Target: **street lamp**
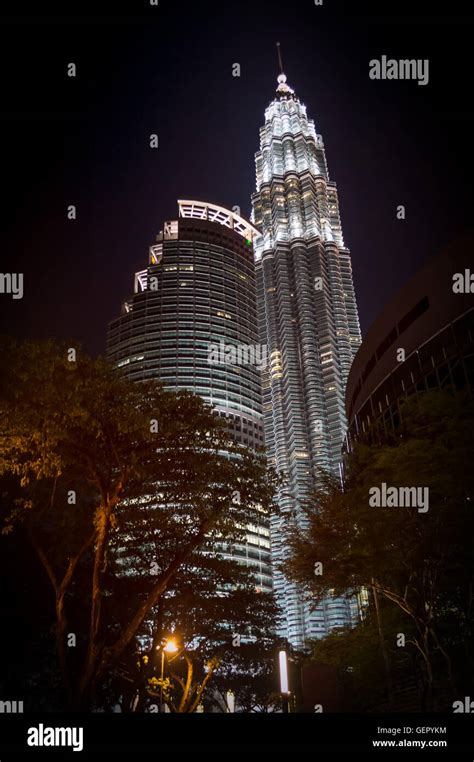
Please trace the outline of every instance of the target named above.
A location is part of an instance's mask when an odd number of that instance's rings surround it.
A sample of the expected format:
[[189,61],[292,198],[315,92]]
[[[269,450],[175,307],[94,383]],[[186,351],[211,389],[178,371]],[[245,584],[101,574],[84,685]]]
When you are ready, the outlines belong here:
[[288,662],[286,650],[279,650],[280,684],[280,691],[282,695],[282,709],[283,713],[289,713],[289,693],[290,695],[288,676]]
[[161,650],[161,669],[160,692],[160,713],[162,712],[163,698],[163,692],[164,670],[164,661],[165,653],[177,653],[179,649],[174,640],[170,639],[162,643]]

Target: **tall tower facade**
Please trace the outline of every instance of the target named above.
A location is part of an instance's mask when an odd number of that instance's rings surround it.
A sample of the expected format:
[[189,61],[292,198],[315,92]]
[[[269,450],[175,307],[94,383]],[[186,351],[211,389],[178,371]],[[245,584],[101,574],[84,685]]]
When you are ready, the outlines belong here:
[[[157,379],[169,390],[188,390],[200,396],[222,418],[236,441],[253,449],[263,447],[263,430],[260,367],[264,358],[254,352],[258,342],[255,273],[252,242],[258,233],[254,226],[232,211],[216,205],[192,200],[179,202],[179,218],[165,222],[154,244],[150,248],[147,268],[135,274],[134,294],[123,304],[122,315],[110,323],[107,341],[107,358],[134,381]],[[216,548],[225,558],[232,558],[253,571],[257,588],[267,592],[272,590],[269,519],[264,515],[255,515],[255,522],[247,527],[246,539],[243,543],[223,544]]]
[[268,346],[269,362],[263,373],[263,401],[265,440],[270,463],[287,478],[278,496],[280,514],[272,519],[271,534],[275,592],[283,614],[280,634],[298,648],[309,638],[321,637],[335,627],[351,623],[353,605],[343,598],[326,599],[314,613],[297,586],[289,582],[277,568],[286,555],[284,531],[290,521],[305,522],[301,506],[317,479],[318,466],[338,474],[341,448],[346,429],[345,388],[352,361],[361,341],[349,250],[344,246],[336,184],[329,179],[323,141],[302,104],[288,84],[285,74],[281,72],[275,98],[265,110],[265,123],[260,131],[260,149],[256,154],[257,191],[252,198],[254,224],[262,234],[254,241],[257,284],[257,298],[260,342]]

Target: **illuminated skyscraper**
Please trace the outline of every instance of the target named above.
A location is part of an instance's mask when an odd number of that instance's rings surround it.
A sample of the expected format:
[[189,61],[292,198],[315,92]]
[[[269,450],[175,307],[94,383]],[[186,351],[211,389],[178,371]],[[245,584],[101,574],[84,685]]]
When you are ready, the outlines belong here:
[[[352,361],[361,341],[357,308],[353,284],[350,253],[343,243],[336,184],[329,179],[323,140],[282,72],[279,77],[275,98],[266,109],[264,126],[260,129],[260,149],[256,155],[257,192],[253,196],[253,222],[262,233],[254,242],[256,266],[260,342],[268,346],[269,362],[263,374],[264,430],[269,461],[288,478],[278,497],[281,515],[272,519],[272,555],[275,566],[285,557],[284,527],[290,521],[305,522],[301,504],[314,484],[318,466],[338,474],[341,448],[346,428],[345,405],[345,387]],[[352,604],[344,599],[327,599],[312,613],[300,590],[275,568],[274,575],[275,593],[284,613],[281,632],[294,646],[301,646],[307,638],[321,637],[334,627],[348,624],[352,617]]]
[[[147,268],[135,274],[134,294],[124,303],[121,316],[110,323],[107,344],[107,357],[133,381],[157,379],[169,390],[188,390],[200,396],[224,420],[235,441],[253,449],[263,447],[263,432],[259,362],[251,362],[250,352],[242,353],[243,348],[255,348],[258,341],[257,328],[255,274],[252,241],[258,233],[250,223],[232,211],[216,205],[192,200],[180,200],[179,219],[165,222],[154,244],[150,248]],[[272,590],[269,528],[267,515],[256,515],[254,524],[248,526],[246,540],[240,543],[222,544],[217,548],[225,558],[231,558],[253,570],[257,587],[267,592]]]

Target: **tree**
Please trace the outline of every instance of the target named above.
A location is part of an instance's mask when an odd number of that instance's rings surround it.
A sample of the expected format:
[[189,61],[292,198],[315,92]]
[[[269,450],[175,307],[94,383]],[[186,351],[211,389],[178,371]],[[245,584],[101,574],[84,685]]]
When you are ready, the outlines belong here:
[[221,707],[226,705],[227,692],[233,693],[236,711],[248,713],[264,713],[276,711],[280,711],[282,699],[278,689],[278,677],[277,642],[275,637],[268,636],[267,638],[242,643],[240,649],[235,649],[230,658],[222,663],[215,676],[214,682],[216,693],[213,703],[217,703],[217,698]]
[[[103,360],[92,360],[75,348],[58,346],[51,342],[17,344],[4,340],[3,354],[6,371],[0,389],[0,474],[11,500],[5,502],[3,533],[8,533],[21,524],[26,530],[53,587],[58,655],[69,701],[76,707],[90,706],[94,689],[125,651],[182,566],[196,549],[214,538],[236,537],[259,510],[268,511],[274,488],[264,458],[232,443],[217,416],[196,396],[183,392],[172,394],[155,382],[132,383]],[[105,584],[108,564],[120,543],[121,511],[128,507],[151,523],[157,545],[153,581],[124,624],[108,628]],[[71,659],[68,643],[71,616],[81,628],[87,615],[87,629],[79,631],[75,660]],[[139,574],[149,575],[149,566]]]
[[[321,474],[320,486],[306,508],[308,529],[291,529],[288,537],[293,552],[285,568],[289,577],[302,583],[315,601],[329,595],[354,594],[362,588],[375,591],[402,611],[414,629],[407,641],[417,651],[423,663],[428,687],[428,706],[435,706],[433,692],[435,682],[444,683],[443,691],[456,695],[457,689],[452,656],[460,645],[468,653],[472,670],[472,645],[474,570],[472,549],[474,476],[472,472],[474,402],[463,395],[452,396],[446,392],[430,392],[408,398],[401,406],[401,426],[378,444],[358,443],[348,458],[344,488],[329,474]],[[429,489],[429,509],[423,512],[414,507],[376,507],[370,504],[371,489],[382,485],[418,487]],[[315,563],[322,563],[322,574],[315,574]]]
[[[113,686],[109,688],[106,704],[120,703],[123,711],[144,711],[159,702],[162,690],[165,701],[173,712],[193,712],[205,699],[207,708],[216,702],[213,697],[214,687],[226,680],[230,688],[230,677],[233,671],[247,667],[246,679],[251,682],[256,673],[249,662],[246,666],[240,655],[248,653],[249,643],[257,644],[262,656],[272,642],[271,633],[275,626],[276,608],[272,595],[257,590],[254,573],[248,568],[220,555],[208,544],[195,552],[182,567],[137,636],[134,643],[114,672]],[[141,582],[134,575],[115,578],[113,594],[108,601],[118,619],[128,619],[128,602],[145,593]],[[179,645],[179,653],[165,655],[166,675],[163,685],[161,678],[162,645],[169,636]]]
[[404,614],[397,607],[386,605],[381,607],[386,653],[391,676],[397,690],[388,690],[383,677],[385,669],[384,654],[381,648],[378,624],[375,617],[369,614],[355,626],[335,629],[325,637],[311,642],[311,654],[305,661],[322,663],[336,668],[339,683],[342,689],[346,707],[352,711],[396,711],[399,705],[399,688],[403,688],[403,696],[411,701],[411,707],[421,711],[421,692],[418,682],[418,672],[414,673],[414,652],[408,648],[397,646],[398,634],[403,630],[409,639],[411,633],[407,632],[409,624]]

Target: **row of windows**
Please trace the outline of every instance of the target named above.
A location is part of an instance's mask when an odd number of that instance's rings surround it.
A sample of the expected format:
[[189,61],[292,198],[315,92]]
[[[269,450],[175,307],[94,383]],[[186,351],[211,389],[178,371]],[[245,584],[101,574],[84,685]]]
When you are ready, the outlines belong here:
[[192,240],[166,241],[164,248],[164,252],[163,263],[167,265],[173,262],[173,259],[179,257],[191,259],[204,264],[210,264],[214,262],[220,262],[224,261],[232,263],[237,263],[241,269],[251,274],[253,267],[253,255],[251,246],[248,246],[239,236],[238,240],[232,242],[232,248],[219,245],[220,243],[203,241],[200,235],[201,240]]
[[437,366],[432,362],[430,370],[426,373],[418,366],[417,374],[406,364],[397,369],[374,393],[367,401],[350,426],[349,437],[351,441],[358,438],[374,442],[379,440],[380,434],[397,428],[400,423],[400,399],[413,393],[419,393],[436,389],[443,389],[462,390],[468,388],[474,395],[474,354],[463,356],[459,354],[443,362]]
[[377,363],[399,336],[423,314],[429,309],[429,298],[425,296],[408,312],[388,334],[379,346],[367,363],[352,396],[354,401],[361,389],[362,385],[375,367]]

